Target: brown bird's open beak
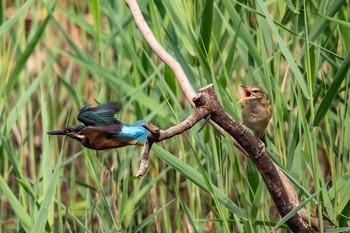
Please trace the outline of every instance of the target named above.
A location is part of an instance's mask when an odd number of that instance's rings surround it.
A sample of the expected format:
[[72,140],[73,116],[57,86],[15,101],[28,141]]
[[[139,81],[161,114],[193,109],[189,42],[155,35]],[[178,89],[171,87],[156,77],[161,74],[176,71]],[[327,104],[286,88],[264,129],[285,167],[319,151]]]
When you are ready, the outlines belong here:
[[239,103],[243,102],[247,99],[251,97],[251,92],[249,88],[245,86],[241,86],[244,90],[244,96],[237,102]]
[[46,133],[49,135],[66,135],[65,131],[63,130],[53,130],[55,131],[50,131]]

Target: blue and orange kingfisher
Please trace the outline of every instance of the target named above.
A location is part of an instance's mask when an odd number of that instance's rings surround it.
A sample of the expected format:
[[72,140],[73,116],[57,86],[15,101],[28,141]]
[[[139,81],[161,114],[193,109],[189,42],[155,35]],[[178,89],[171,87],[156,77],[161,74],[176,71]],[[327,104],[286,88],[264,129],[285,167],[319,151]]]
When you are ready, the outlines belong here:
[[143,145],[145,142],[149,132],[141,125],[147,122],[142,120],[138,121],[133,124],[125,124],[117,120],[114,115],[121,109],[121,103],[105,103],[107,104],[102,104],[95,107],[88,105],[82,108],[79,113],[77,119],[84,124],[83,125],[79,125],[67,127],[62,130],[58,130],[47,132],[50,135],[65,135],[77,140],[85,147],[96,150],[101,150],[114,148],[118,148],[130,145]]

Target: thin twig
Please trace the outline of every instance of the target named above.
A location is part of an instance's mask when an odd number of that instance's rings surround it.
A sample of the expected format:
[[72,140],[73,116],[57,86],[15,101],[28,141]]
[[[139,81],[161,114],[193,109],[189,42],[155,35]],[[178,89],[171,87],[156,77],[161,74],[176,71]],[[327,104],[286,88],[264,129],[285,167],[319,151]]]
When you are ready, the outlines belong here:
[[205,120],[201,126],[200,127],[198,131],[198,134],[205,126],[205,124],[206,126],[209,121],[211,117],[210,113],[205,119]]

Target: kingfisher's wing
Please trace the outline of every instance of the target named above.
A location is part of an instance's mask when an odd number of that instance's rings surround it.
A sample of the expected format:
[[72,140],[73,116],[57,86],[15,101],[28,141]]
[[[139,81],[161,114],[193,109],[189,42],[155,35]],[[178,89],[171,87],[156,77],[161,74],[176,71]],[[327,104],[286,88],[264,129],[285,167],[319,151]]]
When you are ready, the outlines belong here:
[[95,107],[91,107],[89,104],[81,109],[78,115],[78,120],[87,126],[104,125],[120,124],[121,123],[117,120],[116,120],[114,115],[121,109],[121,104],[116,102],[117,103],[108,103],[99,105]]

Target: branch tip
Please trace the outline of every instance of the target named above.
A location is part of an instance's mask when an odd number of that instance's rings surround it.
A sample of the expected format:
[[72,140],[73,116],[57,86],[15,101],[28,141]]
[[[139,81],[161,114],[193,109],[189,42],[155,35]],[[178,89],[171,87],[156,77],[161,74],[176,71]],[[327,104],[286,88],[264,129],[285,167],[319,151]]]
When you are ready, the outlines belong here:
[[209,121],[211,117],[211,114],[207,115],[204,122],[200,127],[198,131],[198,134],[200,132]]
[[146,129],[152,134],[156,134],[158,135],[160,131],[159,127],[154,125],[150,123],[148,123],[140,125],[142,126]]
[[209,84],[199,89],[199,92],[208,92],[208,90],[212,89],[213,90],[214,89],[214,85],[213,84]]
[[138,172],[137,170],[136,176],[137,178],[141,178],[146,172],[148,168],[148,164],[149,164],[148,160],[141,160],[140,162],[140,166]]

